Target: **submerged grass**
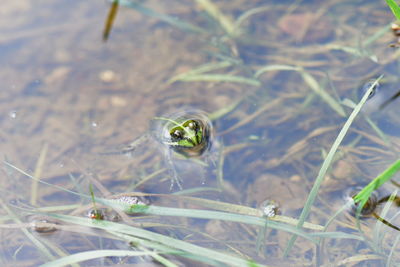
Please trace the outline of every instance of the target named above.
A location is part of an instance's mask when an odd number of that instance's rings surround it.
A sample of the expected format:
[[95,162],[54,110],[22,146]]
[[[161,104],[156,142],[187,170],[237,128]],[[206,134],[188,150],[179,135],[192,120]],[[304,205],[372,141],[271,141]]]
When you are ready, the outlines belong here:
[[[114,232],[146,240],[147,241],[146,245],[149,245],[149,241],[165,246],[167,248],[183,252],[189,255],[195,255],[234,266],[248,266],[250,261],[226,254],[202,247],[183,241],[146,230],[126,225],[107,221],[94,221],[84,218],[58,214],[47,214],[47,215],[62,221],[88,227],[102,229],[111,233]],[[139,242],[136,238],[135,243]]]
[[146,7],[140,3],[140,1],[119,0],[120,5],[135,9],[136,10],[141,13],[148,16],[153,17],[162,21],[178,28],[185,31],[196,33],[207,33],[207,30],[189,23],[181,20],[175,17],[164,14],[159,13],[156,11],[152,9]]
[[323,99],[333,110],[337,112],[340,116],[345,117],[346,113],[343,108],[339,103],[339,102],[332,97],[323,89],[312,75],[305,71],[305,69],[301,67],[288,65],[269,65],[263,67],[256,72],[254,76],[257,78],[266,72],[273,71],[294,71],[299,72],[302,77],[304,81],[310,88],[313,91]]
[[261,82],[258,79],[246,77],[230,74],[223,74],[205,73],[212,71],[226,68],[231,66],[234,64],[230,61],[220,61],[222,62],[210,63],[201,65],[193,69],[175,76],[170,79],[167,83],[173,83],[177,81],[186,82],[200,82],[198,81],[207,82],[226,82],[239,83],[251,85],[257,87],[261,86]]
[[[143,251],[121,250],[95,250],[91,251],[88,251],[74,254],[55,260],[45,264],[39,265],[42,267],[64,266],[98,258],[111,257],[115,257],[150,256],[154,258],[158,256],[160,252],[156,251]],[[179,266],[169,261],[162,262],[164,266],[173,267]]]
[[228,16],[224,15],[218,7],[212,1],[208,0],[195,0],[208,14],[218,22],[223,30],[230,36],[234,36],[238,34],[234,25],[234,23]]
[[[266,229],[266,227],[287,232],[294,235],[286,248],[285,255],[289,252],[297,237],[300,236],[315,243],[320,238],[348,238],[360,240],[364,240],[363,236],[338,232],[319,232],[323,226],[306,223],[306,220],[317,194],[320,185],[333,160],[334,155],[352,122],[357,115],[374,85],[373,84],[355,108],[343,127],[327,156],[322,166],[302,212],[299,220],[282,216],[277,216],[270,218],[264,218],[255,214],[255,209],[233,204],[198,199],[198,204],[220,211],[209,210],[174,208],[141,205],[122,205],[106,199],[92,197],[93,201],[123,210],[129,213],[137,213],[162,216],[172,216],[213,220],[221,220],[252,225]],[[178,255],[216,265],[222,263],[234,266],[258,266],[255,262],[212,250],[164,235],[122,224],[52,213],[48,213],[47,215],[69,223],[105,230],[117,237],[121,237],[130,242],[155,249],[151,252],[139,246],[144,251],[100,250],[82,252],[53,261],[42,266],[56,266],[75,263],[95,258],[111,256],[140,256],[147,255],[152,257],[165,266],[176,266],[171,262],[160,256],[166,254]],[[169,83],[181,81],[233,82],[257,86],[261,86],[259,76],[268,71],[290,70],[298,72],[304,81],[316,95],[320,97],[340,116],[345,117],[346,113],[337,100],[329,95],[313,76],[301,67],[286,65],[270,65],[261,69],[251,78],[227,74],[210,74],[206,72],[222,69],[234,65],[231,61],[203,65],[186,73],[178,75],[170,79]],[[210,0],[196,0],[212,18],[216,20],[228,35],[234,36],[240,33],[239,28],[243,21],[253,14],[267,10],[267,7],[261,7],[243,14],[235,23],[221,12]],[[112,2],[132,8],[144,14],[158,19],[181,29],[198,33],[207,33],[205,29],[180,20],[175,17],[162,14],[144,6],[138,1],[116,0]],[[377,182],[371,182],[371,186],[358,194],[361,202],[368,198],[370,193],[393,176],[392,170]],[[55,187],[88,199],[91,197],[61,187]],[[34,180],[36,184],[43,181],[39,180],[40,175],[30,175],[25,172],[21,172]],[[345,260],[352,262],[365,260],[368,255],[357,258],[353,257]],[[394,163],[396,171],[400,168],[400,161]],[[346,49],[354,53],[364,54],[358,50]],[[304,228],[312,229],[316,232],[306,232]],[[20,171],[14,166],[6,162],[8,166]],[[260,108],[253,117],[264,110]],[[222,178],[222,165],[219,170]],[[55,186],[48,183],[44,183],[51,186]]]
[[[240,223],[284,231],[304,238],[312,242],[316,243],[319,238],[346,238],[362,240],[362,237],[358,235],[335,232],[316,233],[308,233],[299,227],[291,226],[298,221],[293,222],[294,219],[286,221],[284,216],[280,216],[280,220],[274,217],[270,218],[261,217],[257,214],[256,210],[248,207],[226,203],[189,197],[169,196],[186,200],[225,211],[176,208],[163,207],[150,205],[129,205],[113,200],[95,197],[95,202],[112,207],[117,210],[121,210],[129,214],[137,213],[150,215],[169,216],[206,219],[211,220],[220,220]],[[59,214],[51,213],[44,213],[37,210],[31,210],[27,212],[43,214],[65,222],[76,224],[87,227],[103,229],[116,236],[124,235],[130,243],[135,237],[135,243],[142,243],[149,247],[155,248],[152,244],[165,246],[164,251],[157,251],[157,255],[162,254],[176,254],[185,257],[196,259],[207,259],[208,262],[218,261],[233,266],[243,266],[250,265],[250,261],[224,253],[215,251],[164,235],[156,233],[146,230],[122,224],[99,220]],[[109,256],[112,252],[97,251],[92,253],[72,255],[65,258],[63,260],[70,263],[82,261],[89,258],[99,257],[103,257],[105,252]],[[25,174],[32,179],[36,179],[40,182],[52,186],[22,171],[6,161],[6,165]],[[323,227],[310,227],[313,225],[305,223],[305,225],[315,230],[321,230]],[[60,263],[58,260],[44,266],[55,266]],[[65,189],[60,188],[64,191],[78,195],[81,194]],[[82,195],[83,198],[91,199],[90,195]],[[117,256],[125,253],[119,252],[114,255]],[[252,266],[257,266],[255,262],[251,262]],[[131,253],[131,257],[136,253]],[[249,213],[253,215],[245,215]]]
[[[43,146],[41,151],[37,162],[36,165],[34,173],[34,177],[40,178],[42,176],[43,168],[45,161],[47,153],[48,148],[48,144],[46,142]],[[30,201],[31,205],[36,205],[37,201],[37,198],[38,184],[37,180],[32,180],[31,194],[31,198]]]
[[[26,229],[25,228],[21,228],[21,230],[25,235],[38,249],[42,254],[43,256],[49,260],[53,260],[56,258],[55,257],[43,243],[39,240],[31,233]],[[22,224],[22,222],[11,210],[0,198],[0,204],[2,207],[9,215],[15,223]]]
[[[299,218],[298,228],[301,228],[306,219],[307,218],[318,193],[320,186],[334,158],[334,156],[338,148],[345,136],[352,123],[360,111],[362,107],[367,100],[372,91],[376,85],[383,76],[382,75],[377,79],[372,84],[365,93],[360,101],[354,109],[345,123],[338,135],[329,152],[320,169],[317,177],[307,199],[303,209]],[[297,238],[295,235],[289,241],[284,253],[285,257],[288,255]]]
[[180,81],[193,82],[193,81],[214,82],[226,82],[241,83],[250,85],[258,87],[261,86],[261,82],[255,79],[239,76],[227,74],[203,74],[199,75],[191,75],[180,79]]

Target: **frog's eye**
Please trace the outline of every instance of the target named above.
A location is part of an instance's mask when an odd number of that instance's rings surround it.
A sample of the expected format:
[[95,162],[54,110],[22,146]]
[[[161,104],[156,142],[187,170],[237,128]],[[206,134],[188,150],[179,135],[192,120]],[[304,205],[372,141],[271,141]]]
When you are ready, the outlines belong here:
[[184,135],[184,133],[182,129],[178,128],[173,128],[170,132],[170,136],[174,139],[179,140],[183,139]]
[[[371,86],[374,85],[374,86],[369,96],[368,95],[368,100],[372,98],[376,93],[380,91],[380,84],[375,82],[375,80],[369,80],[361,87],[358,93],[359,95],[359,99],[363,98],[362,97]],[[375,85],[373,84],[375,83]]]
[[186,127],[187,127],[192,130],[195,131],[199,129],[199,123],[197,121],[193,120],[188,120],[190,121],[185,122],[183,126]]

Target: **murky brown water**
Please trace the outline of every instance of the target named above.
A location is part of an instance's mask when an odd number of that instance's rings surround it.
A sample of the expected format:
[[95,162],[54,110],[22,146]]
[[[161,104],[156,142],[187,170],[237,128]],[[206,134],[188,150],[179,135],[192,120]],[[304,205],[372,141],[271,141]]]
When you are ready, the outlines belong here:
[[[299,71],[267,71],[258,76],[259,86],[254,83],[255,72],[266,66],[284,65],[305,69],[337,103],[345,98],[355,99],[356,91],[369,79],[384,74],[379,93],[385,100],[398,91],[399,50],[388,45],[397,41],[387,26],[394,18],[383,2],[357,4],[352,1],[321,1],[265,3],[261,1],[213,1],[231,22],[255,7],[254,13],[240,18],[242,33],[233,39],[224,36],[223,23],[212,18],[203,5],[188,1],[146,1],[145,6],[152,10],[189,22],[205,29],[206,33],[193,34],[127,7],[120,7],[108,41],[102,43],[101,36],[110,4],[103,1],[39,1],[18,0],[4,4],[0,11],[0,103],[0,158],[48,183],[89,195],[89,184],[93,185],[95,195],[101,197],[134,191],[157,194],[178,192],[177,186],[170,190],[171,181],[169,167],[156,141],[151,139],[141,145],[131,156],[102,154],[121,147],[149,131],[151,118],[172,112],[195,108],[210,113],[240,101],[232,111],[213,122],[216,138],[213,145],[214,153],[206,169],[197,163],[176,160],[176,167],[181,177],[184,190],[202,189],[193,196],[254,207],[269,199],[279,203],[282,215],[298,218],[324,158],[331,146],[351,109],[341,104],[337,110],[312,89],[312,82],[305,80]],[[384,266],[389,255],[398,261],[398,232],[384,225],[379,228],[375,219],[363,219],[361,227],[369,242],[346,239],[326,239],[318,246],[304,239],[298,238],[287,260],[282,260],[284,250],[291,235],[286,232],[268,229],[264,249],[258,252],[256,246],[257,228],[239,223],[162,217],[143,218],[143,222],[179,225],[180,229],[154,227],[149,229],[206,247],[229,252],[241,257],[254,259],[258,263],[285,266]],[[24,210],[34,207],[54,207],[54,212],[85,216],[91,201],[53,187],[37,183],[5,164],[1,168],[1,234],[0,263],[5,266],[35,266],[66,255],[96,249],[131,249],[124,241],[116,241],[108,234],[95,229],[78,228],[53,231],[42,227],[31,236],[27,223],[37,219]],[[337,159],[325,179],[313,211],[307,221],[322,225],[344,204],[344,193],[349,187],[366,184],[398,158],[400,151],[400,120],[397,100],[380,110],[371,101],[368,108],[356,121],[342,144]],[[208,72],[254,79],[247,83],[202,81],[169,82],[172,77],[196,68],[203,64],[225,61],[231,66]],[[357,233],[354,217],[347,213],[339,217],[328,230],[347,233]],[[127,264],[137,261],[115,257],[84,262],[83,266]],[[198,207],[161,197],[153,197],[154,204],[180,208]],[[379,194],[384,196],[393,192],[395,186],[387,185]],[[383,138],[363,116],[368,115],[370,119],[383,133]],[[32,239],[38,240],[50,251],[47,255]],[[223,187],[219,181],[218,171],[223,174]],[[392,208],[387,218],[397,213],[396,208]],[[183,265],[195,264],[176,259]],[[400,222],[393,217],[392,224]]]

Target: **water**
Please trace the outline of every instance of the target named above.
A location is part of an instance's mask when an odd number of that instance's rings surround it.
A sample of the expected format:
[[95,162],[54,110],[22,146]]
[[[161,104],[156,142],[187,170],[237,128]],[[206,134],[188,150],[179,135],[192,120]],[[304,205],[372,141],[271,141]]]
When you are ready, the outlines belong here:
[[[339,110],[313,90],[312,80],[304,78],[298,68],[302,68],[338,103],[346,98],[357,101],[357,90],[370,79],[385,74],[379,90],[369,103],[378,97],[389,98],[398,91],[398,50],[388,47],[397,40],[388,29],[372,41],[372,36],[386,27],[394,19],[382,1],[358,4],[353,1],[313,1],[274,3],[231,1],[216,2],[229,21],[254,8],[257,12],[241,19],[242,34],[233,40],[226,38],[219,22],[194,3],[145,1],[145,6],[161,14],[166,14],[203,28],[207,33],[193,33],[178,29],[168,21],[150,17],[128,7],[120,7],[108,41],[103,43],[101,38],[109,4],[101,1],[43,1],[37,4],[26,0],[4,4],[0,21],[0,79],[0,157],[18,168],[51,184],[90,196],[89,183],[98,197],[131,192],[166,194],[176,193],[179,189],[170,190],[169,167],[156,142],[141,144],[131,156],[103,154],[124,146],[149,131],[152,117],[194,108],[211,113],[238,102],[234,109],[213,122],[219,152],[206,167],[198,163],[178,163],[185,190],[199,190],[187,194],[200,198],[257,208],[267,200],[278,204],[280,215],[298,218],[323,161],[351,109],[340,105]],[[369,217],[360,223],[367,240],[327,238],[319,246],[299,237],[287,259],[283,260],[283,252],[291,235],[283,230],[265,229],[265,241],[261,235],[261,227],[219,220],[195,220],[180,216],[143,216],[134,220],[127,216],[125,224],[141,222],[143,228],[190,242],[203,247],[233,254],[238,257],[247,256],[262,264],[294,266],[353,264],[357,266],[382,266],[391,254],[395,263],[398,258],[397,231]],[[35,266],[70,254],[99,249],[134,250],[127,243],[92,227],[72,227],[52,233],[37,233],[30,228],[32,207],[48,207],[49,212],[85,216],[91,208],[91,200],[32,180],[9,166],[3,165],[0,178],[2,189],[0,258],[2,265]],[[343,191],[366,184],[399,157],[399,132],[398,99],[382,109],[372,107],[357,118],[343,142],[338,156],[323,182],[317,200],[307,221],[323,226],[344,203]],[[225,74],[253,79],[243,83],[199,81],[181,81],[171,82],[171,78],[204,64],[223,62],[224,68],[209,70],[208,74]],[[359,235],[354,218],[349,212],[337,218],[327,231]],[[183,197],[152,196],[154,205],[178,208],[209,208],[187,203]],[[83,266],[139,262],[137,258],[110,257],[83,262]],[[400,225],[396,216],[397,206],[393,205],[385,216],[394,225]],[[393,193],[395,186],[388,184],[379,190],[379,199]],[[277,65],[285,65],[286,70],[269,70],[259,74],[255,83],[254,73],[266,66],[278,69]],[[189,265],[194,263],[172,255],[169,260]],[[45,249],[33,241],[30,234],[43,245]],[[58,225],[69,227],[68,223],[57,221]],[[152,262],[147,256],[142,261]]]

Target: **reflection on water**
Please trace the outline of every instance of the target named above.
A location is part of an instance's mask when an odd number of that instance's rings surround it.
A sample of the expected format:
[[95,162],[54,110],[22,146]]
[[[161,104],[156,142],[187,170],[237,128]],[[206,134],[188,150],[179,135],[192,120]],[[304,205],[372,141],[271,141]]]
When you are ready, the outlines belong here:
[[[157,233],[216,251],[270,265],[338,265],[375,266],[398,261],[398,231],[373,219],[361,220],[358,226],[352,213],[344,212],[336,217],[327,230],[330,235],[317,245],[313,233],[318,232],[345,203],[341,193],[353,186],[366,184],[399,157],[400,119],[398,112],[398,51],[389,45],[398,41],[387,26],[393,20],[389,10],[382,2],[356,4],[350,1],[290,1],[271,3],[260,1],[199,1],[198,5],[171,0],[167,4],[155,1],[131,4],[122,0],[108,40],[102,43],[101,36],[110,3],[95,1],[65,1],[33,3],[22,0],[5,4],[0,17],[0,78],[2,82],[0,93],[0,157],[17,168],[4,164],[1,170],[1,265],[33,266],[79,252],[110,249],[146,252],[146,256],[138,257],[111,256],[84,261],[84,266],[155,262],[146,249],[165,249],[162,242],[156,247],[150,246],[152,234]],[[166,156],[155,142],[145,141],[129,156],[103,153],[130,143],[151,131],[150,121],[154,118],[193,107],[211,114],[217,140],[212,158],[204,161],[171,154]],[[298,218],[325,157],[352,108],[341,103],[357,102],[357,92],[368,80],[382,74],[380,90],[367,102],[367,106],[350,128],[322,185],[317,199],[307,220],[307,230],[299,232],[292,227],[298,223],[287,217]],[[128,212],[111,213],[119,220],[87,221],[86,215],[94,208],[115,212],[104,203],[91,199],[89,185],[94,187],[94,196],[109,199],[116,194],[136,191],[155,195],[149,210],[145,204],[134,216]],[[60,218],[52,226],[49,219],[37,219],[36,231],[32,231],[32,209],[45,213],[74,215],[86,219],[77,226]],[[113,223],[147,230],[145,241],[132,234],[100,230],[101,226],[116,227]],[[259,208],[266,201],[279,204],[279,212],[270,217],[269,225],[251,218],[265,218]],[[400,225],[395,204],[380,203],[384,218],[394,225]],[[162,254],[173,263],[190,265],[202,255],[188,259],[166,254]],[[171,167],[182,182],[183,190],[170,191]],[[298,239],[285,260],[283,254],[293,232],[305,235]],[[397,188],[388,182],[381,190],[388,196]],[[232,214],[246,216],[246,223],[235,221]],[[30,179],[24,172],[54,186]],[[197,216],[193,209],[208,210]],[[168,245],[175,249],[177,244],[168,239]],[[380,109],[387,99],[394,100]]]

